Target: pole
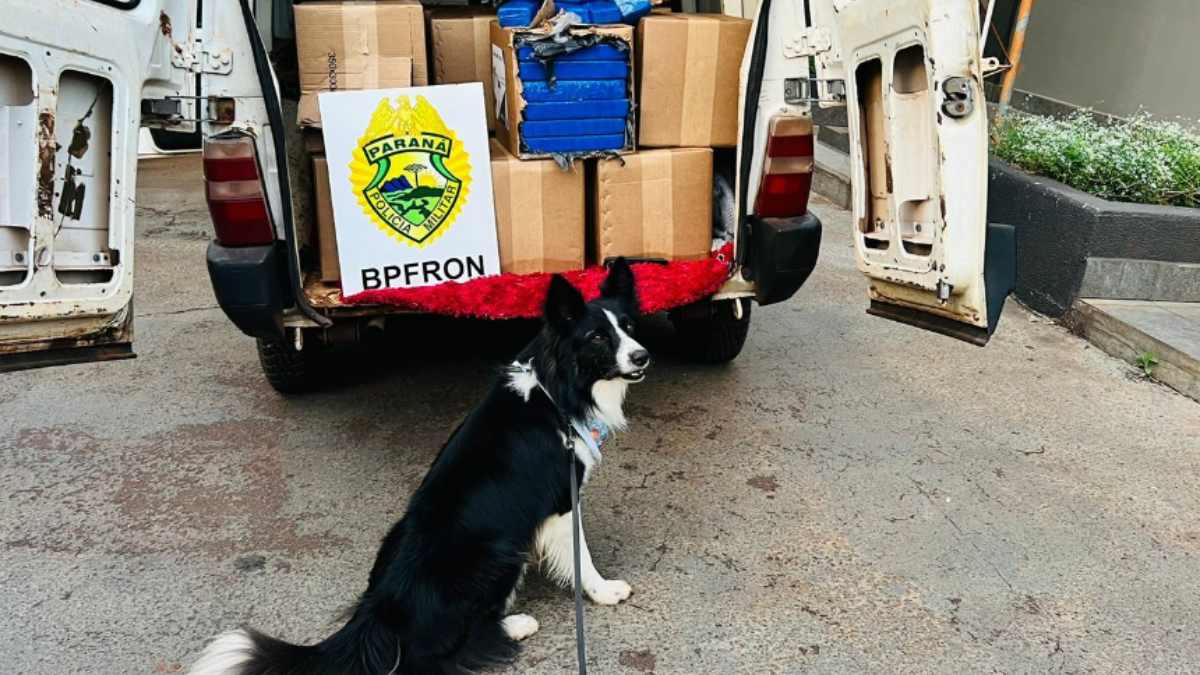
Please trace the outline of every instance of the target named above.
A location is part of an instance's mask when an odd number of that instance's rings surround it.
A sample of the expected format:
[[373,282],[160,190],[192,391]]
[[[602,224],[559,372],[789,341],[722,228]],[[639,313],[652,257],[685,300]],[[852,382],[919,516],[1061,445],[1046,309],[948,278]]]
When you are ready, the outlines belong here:
[[1010,67],[1006,72],[1003,80],[999,103],[999,114],[1003,115],[1007,112],[1020,66],[1026,31],[1034,0],[1020,0],[1016,21],[1013,29],[1009,51]]

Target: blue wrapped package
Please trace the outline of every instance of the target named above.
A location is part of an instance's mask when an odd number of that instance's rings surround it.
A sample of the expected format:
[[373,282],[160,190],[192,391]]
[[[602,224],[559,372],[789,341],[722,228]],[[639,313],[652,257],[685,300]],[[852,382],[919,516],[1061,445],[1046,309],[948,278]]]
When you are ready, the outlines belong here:
[[626,139],[625,133],[608,135],[574,136],[534,138],[525,138],[523,142],[529,151],[543,153],[576,153],[610,151],[616,151],[624,148]]
[[628,99],[623,98],[611,100],[598,100],[571,102],[544,102],[527,104],[523,112],[524,119],[530,121],[559,120],[598,118],[627,117],[630,111],[630,104]]
[[[619,80],[623,81],[628,78],[629,68],[627,62],[613,61],[592,61],[573,60],[555,63],[553,68],[556,79],[560,84],[565,80]],[[549,74],[545,66],[535,61],[519,62],[519,77],[526,82],[547,80]]]
[[561,80],[552,89],[546,81],[535,81],[523,82],[523,96],[527,102],[561,102],[582,101],[624,98],[627,94],[627,82],[622,80]]
[[[650,12],[650,0],[621,0],[617,3],[612,0],[561,0],[555,4],[555,9],[578,15],[580,24],[600,25],[622,23],[636,23],[637,19]],[[508,0],[497,9],[497,18],[501,27],[529,27],[541,6],[540,0]]]
[[[622,49],[613,45],[600,43],[555,57],[556,61],[573,61],[577,60],[596,61],[619,61],[629,63],[629,53],[627,49]],[[517,56],[520,61],[535,61],[533,49],[527,46],[518,47]]]
[[501,27],[527,27],[532,23],[533,19],[541,5],[540,0],[508,0],[497,9],[497,19]]
[[621,13],[616,4],[608,0],[603,0],[603,2],[595,3],[591,5],[592,22],[599,25],[621,23]]
[[650,0],[614,0],[613,3],[617,9],[620,16],[618,21],[635,25],[640,18],[649,14],[652,8]]
[[622,19],[622,13],[616,4],[610,0],[587,0],[583,2],[560,1],[554,6],[559,10],[573,13],[580,17],[580,21],[585,24],[607,24],[620,23]]
[[569,120],[527,121],[521,123],[521,135],[526,138],[542,138],[578,135],[582,136],[623,134],[626,130],[627,119],[623,116],[613,118],[600,118]]

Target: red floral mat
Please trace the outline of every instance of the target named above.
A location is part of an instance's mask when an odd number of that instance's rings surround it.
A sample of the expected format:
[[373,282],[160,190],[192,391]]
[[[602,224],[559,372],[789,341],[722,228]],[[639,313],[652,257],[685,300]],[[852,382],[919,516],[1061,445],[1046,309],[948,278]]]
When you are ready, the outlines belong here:
[[[449,282],[420,288],[393,288],[369,290],[344,298],[343,304],[383,304],[414,311],[462,317],[493,319],[536,318],[541,316],[544,297],[552,275],[543,273],[521,275],[511,273],[475,279],[467,282]],[[728,278],[731,270],[732,244],[727,244],[708,259],[696,261],[676,261],[665,264],[637,263],[632,266],[635,275],[637,292],[642,311],[648,313],[663,311],[691,303],[713,295]],[[579,289],[588,301],[596,297],[608,270],[600,266],[563,273],[564,277]]]

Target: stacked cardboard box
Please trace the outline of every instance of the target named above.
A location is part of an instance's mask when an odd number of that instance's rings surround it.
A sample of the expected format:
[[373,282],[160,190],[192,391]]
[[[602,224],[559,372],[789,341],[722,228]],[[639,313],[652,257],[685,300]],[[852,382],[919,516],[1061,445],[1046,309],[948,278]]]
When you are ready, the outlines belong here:
[[429,39],[432,80],[433,84],[451,84],[477,81],[483,83],[488,130],[493,132],[496,127],[495,97],[492,82],[492,68],[490,40],[490,25],[496,19],[493,8],[476,6],[468,7],[440,8],[429,10]]
[[344,2],[322,1],[297,4],[294,9],[301,94],[300,105],[300,122],[302,126],[320,126],[320,117],[316,102],[317,94],[322,91],[387,88],[429,84],[423,10],[418,0],[349,0]]
[[491,142],[491,164],[501,271],[517,273],[559,272],[583,268],[585,260],[585,189],[583,165],[563,172],[553,160],[518,160],[493,138]]
[[314,213],[316,225],[316,246],[318,253],[318,267],[320,281],[334,284],[340,280],[340,270],[334,222],[332,200],[327,163],[324,156],[318,155],[312,158],[312,172],[315,196],[314,205]]
[[592,240],[596,263],[618,256],[667,260],[706,258],[711,248],[712,178],[712,150],[708,148],[646,150],[624,157],[624,162],[598,161],[592,187],[594,196],[594,228]]
[[716,14],[665,14],[649,16],[640,22],[637,45],[640,68],[639,89],[639,145],[649,147],[735,147],[737,143],[738,113],[737,107],[741,61],[752,23],[748,20]]

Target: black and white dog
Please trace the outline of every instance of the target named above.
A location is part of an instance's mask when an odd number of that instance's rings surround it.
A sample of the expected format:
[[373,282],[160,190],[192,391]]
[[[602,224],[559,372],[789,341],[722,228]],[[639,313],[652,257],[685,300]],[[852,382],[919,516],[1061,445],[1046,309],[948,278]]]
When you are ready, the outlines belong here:
[[[575,429],[581,428],[600,438],[627,425],[621,408],[628,384],[642,380],[651,357],[632,337],[637,304],[632,270],[622,258],[611,267],[597,300],[587,304],[578,290],[560,276],[553,277],[545,301],[545,327],[492,386],[487,395],[452,434],[409,503],[407,513],[384,537],[365,590],[344,627],[322,642],[308,646],[292,645],[249,629],[226,632],[207,647],[191,670],[192,675],[283,675],[287,674],[410,675],[458,674],[511,661],[518,651],[517,642],[537,632],[539,624],[531,615],[509,613],[528,562],[539,563],[549,576],[569,587],[573,580],[572,527],[569,471],[574,467],[582,485],[600,459]],[[597,604],[613,605],[629,597],[632,588],[624,581],[604,579],[593,565],[581,531],[583,591]]]

